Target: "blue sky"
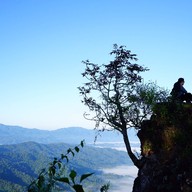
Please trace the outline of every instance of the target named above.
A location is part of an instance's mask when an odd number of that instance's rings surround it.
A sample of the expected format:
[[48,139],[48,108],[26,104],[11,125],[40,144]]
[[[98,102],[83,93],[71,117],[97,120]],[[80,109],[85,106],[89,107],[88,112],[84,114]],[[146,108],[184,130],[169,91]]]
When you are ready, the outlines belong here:
[[81,103],[77,88],[83,81],[81,74],[84,68],[81,61],[88,59],[95,63],[107,63],[111,58],[108,53],[113,49],[113,44],[124,45],[134,53],[136,53],[139,59],[138,64],[148,67],[150,71],[144,74],[145,81],[151,80],[156,82],[160,86],[171,89],[174,82],[180,77],[185,77],[185,88],[192,93],[192,77],[191,73],[192,49],[192,24],[191,20],[192,16],[192,2],[189,0],[163,0],[159,1],[149,0],[50,0],[0,0],[0,118],[0,123],[11,125],[18,125],[31,128],[50,129],[55,129],[64,127],[77,126],[88,128],[92,128],[94,124],[84,119],[83,114],[87,109]]

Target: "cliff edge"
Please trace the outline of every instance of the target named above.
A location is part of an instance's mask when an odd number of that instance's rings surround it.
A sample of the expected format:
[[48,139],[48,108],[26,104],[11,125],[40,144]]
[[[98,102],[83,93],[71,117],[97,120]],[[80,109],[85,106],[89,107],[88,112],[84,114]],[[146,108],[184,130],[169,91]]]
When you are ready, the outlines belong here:
[[141,142],[141,166],[138,172],[138,176],[135,180],[133,190],[133,192],[192,192],[192,104],[184,103],[176,103],[168,102],[166,103],[160,103],[155,106],[153,110],[153,114],[150,120],[143,121],[141,128],[138,133],[138,136]]

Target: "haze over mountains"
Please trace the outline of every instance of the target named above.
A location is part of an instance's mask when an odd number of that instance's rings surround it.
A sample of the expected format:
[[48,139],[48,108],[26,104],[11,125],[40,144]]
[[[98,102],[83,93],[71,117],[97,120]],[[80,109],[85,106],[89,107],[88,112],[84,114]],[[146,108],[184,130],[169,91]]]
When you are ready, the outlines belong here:
[[[72,148],[75,146],[71,144],[41,144],[33,142],[27,142],[23,143],[10,145],[0,145],[0,192],[20,192],[27,191],[27,187],[37,176],[43,168],[44,168],[52,161],[54,157],[60,157],[60,154],[66,152],[68,148]],[[74,158],[71,157],[67,165],[69,169],[75,169],[79,174],[90,173],[94,173],[94,176],[90,178],[89,182],[91,182],[92,192],[96,187],[98,188],[109,181],[110,178],[115,178],[113,179],[122,178],[120,176],[111,174],[106,172],[105,174],[102,170],[105,168],[112,168],[123,165],[128,167],[132,165],[132,163],[125,152],[115,150],[108,148],[98,148],[92,147],[85,145],[78,154],[75,154]]]
[[[48,144],[49,143],[63,143],[76,144],[80,142],[81,140],[85,140],[87,144],[93,144],[95,139],[95,136],[98,135],[97,138],[97,142],[122,142],[122,136],[118,133],[114,131],[107,131],[101,132],[99,133],[92,129],[88,129],[77,127],[63,128],[55,130],[49,131],[48,130],[32,129],[25,128],[18,126],[12,126],[0,124],[0,143],[1,145],[8,144],[16,144],[24,142],[32,141],[40,143]],[[135,131],[131,131],[129,135],[130,135],[130,139],[131,141],[135,141],[137,140]]]
[[[30,183],[48,163],[52,161],[54,157],[58,157],[60,154],[65,152],[69,147],[73,147],[78,144],[83,140],[85,140],[86,145],[74,158],[69,164],[69,169],[74,168],[80,173],[94,172],[95,174],[88,181],[87,187],[90,187],[90,182],[93,189],[109,181],[111,184],[110,191],[113,192],[121,191],[122,192],[131,190],[133,181],[137,172],[127,154],[125,151],[125,147],[121,135],[113,131],[100,132],[97,138],[96,144],[94,144],[95,137],[98,133],[94,130],[77,127],[63,128],[51,131],[36,129],[30,129],[18,126],[12,126],[0,124],[0,171],[1,169],[0,178],[0,192],[25,191],[27,187]],[[131,143],[133,148],[138,148],[139,145],[135,130],[131,130],[129,133]],[[126,173],[121,174],[123,168]],[[122,183],[124,184],[118,185],[117,182]]]

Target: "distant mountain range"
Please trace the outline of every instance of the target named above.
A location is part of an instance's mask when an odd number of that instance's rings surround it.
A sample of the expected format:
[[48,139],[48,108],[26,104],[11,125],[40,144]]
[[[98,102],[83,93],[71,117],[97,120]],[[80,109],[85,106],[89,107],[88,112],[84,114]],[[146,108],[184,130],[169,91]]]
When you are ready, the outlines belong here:
[[[121,148],[124,147],[122,135],[114,131],[98,132],[94,130],[77,127],[63,128],[51,131],[36,129],[31,129],[18,126],[12,126],[0,124],[0,192],[10,192],[14,191],[17,192],[26,191],[26,187],[30,184],[33,179],[37,177],[41,170],[48,165],[48,163],[52,161],[54,157],[59,157],[61,153],[65,153],[68,148],[79,144],[83,140],[85,140],[86,145],[70,162],[68,168],[75,169],[80,174],[91,172],[95,173],[88,182],[88,186],[94,188],[90,191],[100,191],[95,188],[107,183],[110,179],[115,182],[121,178],[125,177],[114,174],[107,174],[101,171],[105,168],[113,168],[117,166],[125,165],[128,167],[133,165],[126,152],[122,151]],[[133,148],[138,148],[139,145],[135,130],[131,130],[129,133],[129,137]],[[96,145],[94,145],[95,136],[98,135]],[[111,190],[113,187],[113,183],[111,183]],[[128,169],[126,173],[130,173]]]
[[[50,131],[46,130],[35,129],[31,129],[18,126],[12,126],[0,124],[0,143],[1,145],[8,144],[16,144],[30,141],[47,144],[50,143],[62,143],[77,144],[82,140],[86,140],[84,141],[88,144],[93,144],[95,139],[95,136],[97,136],[97,141],[100,142],[121,142],[122,140],[122,135],[114,131],[106,131],[98,133],[98,132],[92,129],[88,129],[77,127],[63,128],[55,130]],[[135,131],[131,130],[129,136],[130,134],[130,140],[133,141],[137,140]]]
[[[76,145],[64,144],[41,144],[33,142],[28,142],[24,143],[11,145],[0,145],[0,192],[18,192],[27,191],[27,187],[37,176],[43,168],[45,168],[49,163],[53,161],[54,157],[60,157],[60,154],[65,154],[68,148],[72,148]],[[73,169],[80,174],[90,173],[94,172],[95,174],[90,178],[88,186],[90,187],[90,182],[92,187],[91,191],[100,191],[94,189],[108,182],[108,178],[112,178],[116,180],[120,178],[120,176],[114,174],[112,175],[107,175],[101,171],[104,168],[113,168],[120,165],[125,165],[129,166],[132,165],[131,161],[126,153],[126,152],[119,151],[107,148],[100,148],[92,147],[85,145],[84,148],[80,149],[80,152],[74,156],[70,161],[69,159],[68,169]],[[126,172],[129,173],[129,168]]]

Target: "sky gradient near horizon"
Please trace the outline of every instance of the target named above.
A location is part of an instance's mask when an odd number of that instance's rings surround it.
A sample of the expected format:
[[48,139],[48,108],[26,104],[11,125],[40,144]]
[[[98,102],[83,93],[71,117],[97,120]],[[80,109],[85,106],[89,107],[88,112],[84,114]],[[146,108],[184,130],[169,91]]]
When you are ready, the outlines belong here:
[[64,127],[77,126],[88,128],[93,128],[94,124],[88,121],[83,118],[83,113],[88,110],[81,102],[77,87],[82,85],[83,79],[81,75],[84,69],[84,65],[80,61],[88,59],[95,63],[107,63],[112,59],[109,55],[114,43],[121,45],[125,45],[132,53],[136,53],[139,60],[137,63],[147,67],[151,70],[143,75],[145,81],[154,81],[160,86],[169,89],[171,89],[174,82],[180,77],[185,77],[185,88],[192,93],[192,77],[191,73],[192,49],[192,21],[192,2],[189,0],[163,0],[159,1],[149,0],[139,0],[135,1],[131,0],[99,0],[95,1],[85,0],[40,0],[0,0],[0,105],[0,123],[11,125],[18,125],[31,128],[50,129],[55,129]]

